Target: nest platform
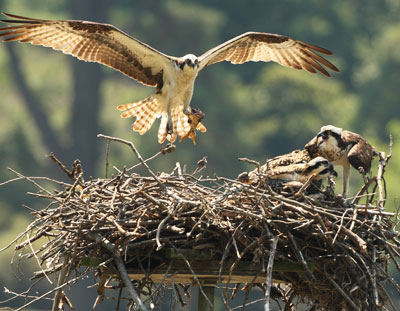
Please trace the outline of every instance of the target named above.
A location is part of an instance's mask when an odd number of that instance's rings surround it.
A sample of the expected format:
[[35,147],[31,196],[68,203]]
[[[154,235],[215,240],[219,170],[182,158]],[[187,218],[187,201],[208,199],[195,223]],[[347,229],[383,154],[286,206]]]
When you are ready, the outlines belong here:
[[[265,305],[272,299],[279,300],[279,310],[295,310],[299,303],[311,306],[315,310],[397,310],[388,293],[389,288],[400,294],[400,287],[387,271],[390,260],[399,269],[400,243],[396,229],[397,214],[385,211],[384,171],[390,157],[380,154],[377,176],[365,177],[365,184],[354,199],[346,200],[334,193],[332,185],[325,187],[317,194],[309,195],[302,191],[291,192],[277,191],[270,187],[267,179],[256,186],[243,184],[237,180],[223,177],[201,177],[205,162],[200,160],[194,173],[184,173],[179,165],[170,173],[154,173],[140,155],[133,144],[116,138],[101,136],[113,141],[129,145],[139,160],[137,166],[144,166],[148,174],[142,175],[135,173],[135,168],[116,170],[113,177],[84,180],[83,168],[77,160],[70,171],[53,156],[52,157],[72,181],[68,183],[41,177],[27,177],[17,173],[17,179],[24,179],[38,187],[38,192],[30,193],[46,202],[41,210],[31,210],[34,220],[12,243],[23,260],[36,260],[42,268],[32,275],[32,279],[50,278],[58,281],[47,295],[53,297],[53,310],[61,310],[73,304],[68,298],[67,288],[88,275],[94,275],[98,296],[93,308],[97,307],[114,290],[127,299],[130,310],[159,310],[166,289],[171,290],[178,304],[187,304],[188,286],[199,286],[201,296],[211,308],[213,303],[208,288],[218,286],[222,300],[229,310],[229,301],[243,285],[248,292],[254,286],[263,289]],[[163,156],[173,150],[173,146],[166,146],[156,156]],[[51,190],[40,185],[43,180],[52,183]],[[24,303],[21,309],[41,297],[37,296]],[[243,309],[252,302],[248,299],[243,302]]]

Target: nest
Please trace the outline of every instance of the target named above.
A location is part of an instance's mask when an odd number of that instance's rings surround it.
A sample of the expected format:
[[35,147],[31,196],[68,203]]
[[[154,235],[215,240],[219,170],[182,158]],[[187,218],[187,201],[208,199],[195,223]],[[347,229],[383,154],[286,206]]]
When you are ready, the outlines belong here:
[[[264,303],[269,305],[270,299],[279,299],[280,310],[295,310],[298,303],[313,305],[313,310],[381,310],[386,307],[396,309],[387,293],[388,283],[400,293],[400,287],[388,273],[388,263],[392,260],[398,269],[400,242],[397,238],[395,214],[384,211],[385,195],[383,177],[389,156],[381,154],[377,176],[365,177],[365,184],[350,202],[334,194],[331,185],[309,196],[303,189],[294,191],[272,188],[265,177],[256,185],[249,185],[223,177],[204,178],[199,174],[206,163],[205,159],[199,161],[196,170],[191,174],[183,172],[178,165],[170,174],[155,174],[141,157],[133,144],[116,138],[101,136],[108,139],[129,145],[148,172],[146,177],[133,172],[135,168],[119,170],[112,178],[84,180],[80,163],[76,160],[71,171],[51,156],[71,179],[71,184],[40,177],[36,179],[18,174],[18,179],[25,179],[39,188],[39,192],[31,194],[50,202],[42,210],[32,211],[34,222],[13,242],[24,260],[37,260],[42,268],[33,274],[32,279],[55,278],[58,283],[46,295],[53,294],[53,310],[61,310],[66,305],[72,306],[64,289],[90,273],[95,275],[98,296],[94,308],[117,289],[121,300],[125,295],[131,309],[161,309],[161,302],[166,289],[172,290],[175,303],[186,304],[189,285],[198,286],[207,303],[213,304],[205,289],[219,284],[222,301],[228,306],[240,283],[246,283],[245,290],[258,285],[264,292]],[[58,191],[48,191],[37,182],[44,179],[56,183]],[[161,156],[173,150],[173,146],[166,146],[155,156]],[[31,297],[22,308],[43,297]],[[250,303],[247,295],[242,307]]]

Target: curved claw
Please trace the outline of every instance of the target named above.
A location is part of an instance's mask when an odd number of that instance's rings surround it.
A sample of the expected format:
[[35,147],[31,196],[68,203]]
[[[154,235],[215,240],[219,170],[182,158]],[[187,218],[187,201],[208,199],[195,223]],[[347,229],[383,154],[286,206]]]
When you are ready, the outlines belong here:
[[188,116],[191,114],[192,114],[193,109],[191,108],[189,107],[191,106],[185,106],[183,109],[183,113]]
[[170,108],[168,111],[168,117],[167,126],[166,130],[168,134],[172,134],[174,130],[173,125],[173,123]]

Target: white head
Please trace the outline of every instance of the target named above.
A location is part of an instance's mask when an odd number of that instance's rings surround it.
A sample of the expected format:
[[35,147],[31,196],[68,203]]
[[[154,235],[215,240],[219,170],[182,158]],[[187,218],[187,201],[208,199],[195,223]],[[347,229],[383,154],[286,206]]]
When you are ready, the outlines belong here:
[[192,54],[188,54],[182,57],[177,61],[177,65],[183,70],[187,70],[187,68],[196,69],[194,68],[198,69],[199,67],[199,62],[198,57]]
[[307,175],[311,176],[313,174],[317,174],[316,178],[314,179],[320,180],[327,177],[331,175],[336,176],[337,176],[337,174],[334,170],[333,164],[323,157],[320,157],[320,156],[313,159],[308,162],[307,173]]
[[317,135],[317,142],[318,148],[322,151],[330,152],[339,149],[339,141],[341,140],[342,128],[339,128],[331,125],[327,125],[322,127],[320,132]]
[[342,131],[342,128],[339,128],[332,125],[327,125],[322,127],[321,128],[320,133],[328,131],[335,133],[338,135],[341,135]]
[[[325,158],[321,157],[318,157],[314,159],[314,160],[318,158],[323,158],[318,160],[322,165],[320,165],[318,175],[314,178],[317,180],[322,180],[329,177],[330,176],[337,177],[337,173],[334,169],[334,167],[331,162],[329,162],[328,160],[328,165],[325,161],[327,161]],[[320,168],[323,168],[321,171]]]

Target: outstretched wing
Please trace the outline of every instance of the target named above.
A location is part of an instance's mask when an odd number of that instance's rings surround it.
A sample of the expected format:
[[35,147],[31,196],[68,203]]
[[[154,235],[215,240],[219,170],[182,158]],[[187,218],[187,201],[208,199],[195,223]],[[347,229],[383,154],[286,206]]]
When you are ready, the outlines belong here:
[[81,60],[100,63],[115,69],[132,78],[146,85],[161,87],[163,71],[165,67],[174,58],[166,55],[145,44],[133,38],[111,25],[84,21],[72,20],[46,20],[29,18],[5,13],[1,14],[15,19],[4,20],[0,20],[6,23],[19,24],[19,25],[0,28],[0,37],[5,37],[4,41],[12,41],[27,42],[36,45],[40,45],[53,48],[76,57]]
[[253,32],[247,32],[228,41],[206,52],[199,58],[200,62],[200,70],[211,64],[223,61],[229,61],[234,64],[240,64],[251,61],[262,61],[266,62],[273,61],[285,66],[297,69],[304,69],[315,74],[317,70],[326,76],[331,76],[323,66],[324,66],[335,72],[339,72],[338,68],[321,56],[315,53],[315,51],[323,54],[330,55],[333,53],[323,48],[312,45],[280,35],[276,34]]

